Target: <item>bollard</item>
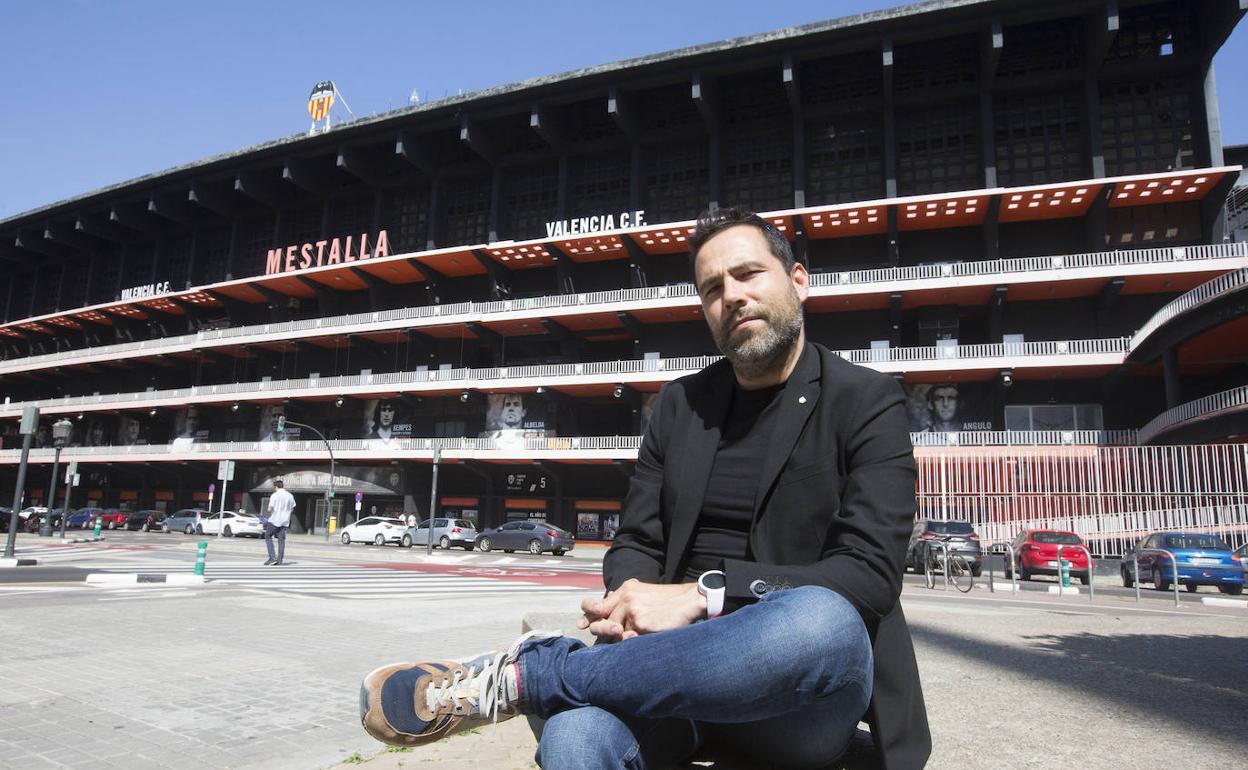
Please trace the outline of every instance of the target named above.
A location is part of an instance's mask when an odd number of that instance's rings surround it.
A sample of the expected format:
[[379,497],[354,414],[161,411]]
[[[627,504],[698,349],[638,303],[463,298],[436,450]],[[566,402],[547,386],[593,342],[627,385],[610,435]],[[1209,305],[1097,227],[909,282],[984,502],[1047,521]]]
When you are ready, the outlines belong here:
[[1062,587],[1071,587],[1071,562],[1064,559],[1059,559],[1060,573],[1060,583]]
[[198,542],[198,548],[194,574],[198,576],[204,576],[205,572],[206,551],[209,544],[205,539]]
[[334,534],[337,529],[337,522],[336,515],[330,515],[328,522],[328,534]]
[[93,533],[93,538],[99,538],[101,535],[101,519],[98,515],[95,519]]

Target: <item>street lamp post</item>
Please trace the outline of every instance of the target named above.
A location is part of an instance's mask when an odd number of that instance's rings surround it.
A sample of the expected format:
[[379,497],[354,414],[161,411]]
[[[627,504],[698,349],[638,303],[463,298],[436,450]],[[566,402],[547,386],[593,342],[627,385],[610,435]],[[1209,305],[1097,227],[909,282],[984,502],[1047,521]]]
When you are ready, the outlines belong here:
[[[39,531],[40,537],[51,537],[53,533],[51,519],[55,506],[58,469],[60,453],[71,437],[73,425],[68,419],[63,418],[52,424],[53,440],[55,451],[48,502],[48,512],[41,520]],[[67,515],[67,511],[62,510],[62,525]]]
[[308,429],[318,437],[326,446],[330,459],[330,468],[328,488],[326,494],[326,514],[325,537],[328,540],[328,518],[331,514],[332,502],[334,495],[335,461],[332,446],[326,437],[317,429],[309,425],[287,419],[284,415],[278,417],[278,432],[285,434],[285,426],[294,426]]

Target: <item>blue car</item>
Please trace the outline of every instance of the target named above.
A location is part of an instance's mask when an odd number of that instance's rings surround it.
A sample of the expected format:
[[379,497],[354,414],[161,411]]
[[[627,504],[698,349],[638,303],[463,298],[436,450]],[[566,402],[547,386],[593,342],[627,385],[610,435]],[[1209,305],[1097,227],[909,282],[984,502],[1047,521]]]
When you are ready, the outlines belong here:
[[[1169,590],[1175,580],[1176,561],[1179,581],[1188,592],[1196,592],[1201,585],[1216,586],[1223,594],[1240,595],[1243,591],[1245,576],[1242,559],[1222,538],[1208,533],[1162,532],[1152,534],[1145,538],[1137,549],[1128,550],[1121,563],[1121,575],[1124,587],[1132,587],[1135,581],[1151,582],[1156,590]],[[1138,576],[1135,570],[1135,562],[1138,557]],[[1173,554],[1173,561],[1165,552]]]
[[86,527],[93,523],[94,518],[103,512],[103,509],[90,507],[81,508],[69,515],[66,521],[66,526],[70,528],[76,528],[81,529]]

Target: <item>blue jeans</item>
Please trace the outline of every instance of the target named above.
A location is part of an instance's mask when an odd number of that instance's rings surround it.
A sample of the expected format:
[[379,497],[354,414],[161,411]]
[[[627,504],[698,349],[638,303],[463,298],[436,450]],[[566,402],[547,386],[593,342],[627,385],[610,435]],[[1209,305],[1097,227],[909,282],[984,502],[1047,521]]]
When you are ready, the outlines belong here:
[[816,586],[778,591],[723,617],[618,643],[591,647],[563,636],[526,645],[519,658],[522,712],[547,718],[535,759],[544,770],[603,768],[656,768],[685,760],[700,748],[731,750],[767,765],[818,767],[833,761],[845,750],[870,700],[873,665],[870,639],[857,611],[839,594]]
[[[284,552],[285,538],[288,527],[284,526],[279,527],[275,526],[268,522],[265,522],[265,541],[269,559],[275,561],[279,564],[283,562]],[[276,537],[278,544],[276,557],[274,553],[273,541]]]

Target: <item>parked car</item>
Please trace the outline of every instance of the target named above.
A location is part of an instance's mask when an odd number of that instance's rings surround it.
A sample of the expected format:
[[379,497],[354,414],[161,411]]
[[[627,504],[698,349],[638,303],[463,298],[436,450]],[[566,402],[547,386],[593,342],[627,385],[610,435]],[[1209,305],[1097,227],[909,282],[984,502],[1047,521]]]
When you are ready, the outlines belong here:
[[[454,546],[472,550],[476,547],[476,540],[478,533],[474,524],[466,519],[436,518],[433,521],[433,538],[435,547],[446,549]],[[409,528],[402,544],[406,547],[411,545],[428,546],[430,523],[426,520],[417,525]]]
[[19,511],[19,519],[22,523],[23,529],[25,526],[25,522],[28,521],[29,517],[34,514],[41,514],[46,513],[48,509],[42,506],[29,506]]
[[181,509],[166,517],[163,523],[163,531],[168,532],[183,532],[187,534],[195,534],[196,530],[200,523],[202,517],[208,515],[208,511],[201,509]]
[[[127,523],[130,511],[118,508],[104,508],[100,514],[102,529],[115,529],[124,527]],[[93,527],[95,522],[91,522],[89,526]]]
[[7,507],[0,506],[0,532],[8,532],[12,516],[12,509]]
[[125,525],[125,529],[132,531],[161,531],[165,513],[155,510],[141,510],[130,512]]
[[58,530],[61,526],[61,519],[63,515],[63,511],[60,507],[50,510],[40,507],[38,511],[32,511],[27,517],[23,525],[24,530],[28,533],[37,533],[40,529],[44,518],[48,518],[50,522],[50,528]]
[[66,521],[66,526],[69,528],[83,529],[93,525],[92,523],[96,517],[103,513],[103,509],[95,507],[85,507],[77,510],[70,514]]
[[[1030,580],[1033,575],[1059,575],[1058,546],[1084,545],[1082,539],[1074,532],[1054,530],[1024,530],[1017,535],[1011,545],[1020,580]],[[1063,548],[1061,558],[1071,564],[1070,573],[1086,586],[1091,582],[1088,556],[1081,550],[1074,548]],[[1007,578],[1012,577],[1008,562],[1005,569]]]
[[407,529],[405,522],[400,518],[371,516],[345,526],[341,531],[340,537],[342,544],[349,544],[353,542],[361,542],[370,543],[381,546],[391,542],[402,545]]
[[[1154,588],[1162,591],[1169,590],[1175,579],[1176,561],[1179,581],[1188,592],[1196,592],[1201,585],[1215,586],[1224,594],[1241,595],[1245,581],[1243,559],[1220,537],[1208,533],[1162,532],[1151,534],[1142,540],[1138,549],[1128,549],[1121,562],[1121,575],[1124,587],[1132,587],[1136,580],[1152,582]],[[1163,551],[1173,553],[1173,561]],[[1138,559],[1138,575],[1135,570]]]
[[[219,527],[224,537],[242,536],[248,535],[258,537],[264,536],[264,528],[259,517],[253,514],[239,513],[227,510],[223,513],[212,513],[203,517],[196,531],[203,534],[217,534]],[[225,526],[221,527],[223,515]]]
[[574,534],[541,520],[524,520],[508,522],[499,527],[485,530],[476,537],[476,546],[479,550],[487,552],[497,548],[507,553],[522,549],[537,555],[547,550],[557,556],[574,549]]
[[943,539],[946,543],[951,555],[956,552],[966,559],[970,565],[973,576],[979,577],[983,566],[983,557],[980,539],[969,522],[945,520],[922,519],[916,522],[913,528],[905,560],[905,567],[918,572],[922,572],[924,555],[929,545]]

